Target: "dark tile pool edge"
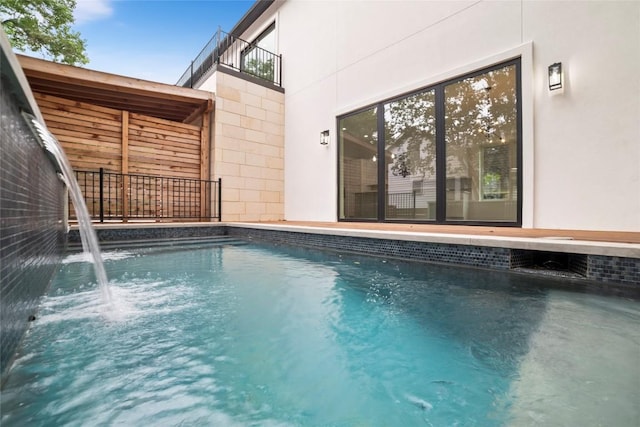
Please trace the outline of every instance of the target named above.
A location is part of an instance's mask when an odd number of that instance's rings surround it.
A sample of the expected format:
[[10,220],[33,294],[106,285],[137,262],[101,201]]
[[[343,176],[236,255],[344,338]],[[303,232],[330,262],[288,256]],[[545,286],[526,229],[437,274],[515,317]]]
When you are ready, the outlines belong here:
[[[522,254],[524,250],[498,247],[443,243],[434,243],[402,240],[378,239],[367,237],[359,237],[249,228],[235,227],[228,227],[228,235],[247,239],[324,249],[337,250],[367,255],[452,265],[459,265],[496,270],[510,271],[521,274],[533,274],[550,277],[554,272],[546,270],[523,269]],[[590,282],[600,287],[608,285],[619,287],[621,291],[640,295],[640,259],[597,255],[568,254],[579,260],[577,269],[569,275],[559,271],[555,278],[567,280]]]
[[[166,239],[191,237],[221,236],[226,235],[245,239],[339,251],[375,256],[452,265],[460,265],[502,271],[511,271],[523,274],[537,274],[534,269],[525,268],[535,250],[517,249],[506,247],[456,243],[431,242],[366,236],[345,235],[336,233],[328,234],[298,230],[282,230],[260,227],[247,227],[222,223],[218,225],[176,226],[165,225],[159,226],[98,228],[96,231],[101,242],[152,239]],[[601,285],[615,285],[620,288],[629,289],[634,293],[640,292],[640,258],[586,254],[565,253],[571,273],[570,277],[563,277],[562,272],[555,276],[562,279],[591,282]],[[69,233],[69,242],[79,242],[79,233],[72,229]],[[548,276],[554,272],[539,270],[539,276]]]
[[[184,238],[195,237],[193,238],[216,236],[222,236],[227,234],[226,226],[222,225],[207,225],[205,226],[161,226],[155,227],[151,226],[137,227],[105,228],[96,228],[97,237],[100,242],[112,242],[132,240],[142,240],[161,239]],[[74,228],[69,231],[68,236],[68,243],[73,244],[80,243],[80,238],[78,230]]]

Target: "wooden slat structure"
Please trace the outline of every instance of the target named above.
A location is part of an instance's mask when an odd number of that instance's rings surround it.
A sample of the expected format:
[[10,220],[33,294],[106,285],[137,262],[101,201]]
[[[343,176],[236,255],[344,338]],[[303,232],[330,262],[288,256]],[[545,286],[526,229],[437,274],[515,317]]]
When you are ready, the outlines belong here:
[[21,55],[17,56],[33,91],[119,110],[124,110],[177,122],[191,123],[197,121],[213,100],[213,93],[127,77],[61,64]]
[[[210,179],[209,153],[210,149],[210,113],[213,107],[213,93],[119,76],[55,63],[25,56],[18,57],[48,127],[60,142],[75,170],[97,171],[101,168],[108,172],[206,180]],[[112,191],[136,190],[147,198],[150,204],[166,211],[167,201],[153,200],[154,195],[147,188],[131,189],[127,177]],[[189,209],[206,210],[202,203],[209,195],[201,191],[196,198],[189,198]],[[123,220],[127,220],[128,200],[122,201]]]

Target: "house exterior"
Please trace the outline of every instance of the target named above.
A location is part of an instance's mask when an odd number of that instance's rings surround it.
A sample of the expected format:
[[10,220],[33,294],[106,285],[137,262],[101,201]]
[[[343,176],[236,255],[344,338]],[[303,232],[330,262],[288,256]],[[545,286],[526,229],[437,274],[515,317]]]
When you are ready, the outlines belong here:
[[[248,212],[236,219],[277,219],[304,221],[399,221],[447,224],[487,224],[534,228],[640,231],[640,2],[586,2],[484,1],[462,2],[369,1],[257,1],[231,33],[251,43],[242,52],[244,62],[258,46],[281,56],[277,94],[260,93],[278,100],[270,114],[282,115],[283,211],[252,218]],[[192,82],[194,87],[214,91],[220,100],[219,74],[215,72]],[[563,87],[552,88],[558,76]],[[212,166],[214,177],[224,171]],[[243,198],[239,190],[232,197]]]

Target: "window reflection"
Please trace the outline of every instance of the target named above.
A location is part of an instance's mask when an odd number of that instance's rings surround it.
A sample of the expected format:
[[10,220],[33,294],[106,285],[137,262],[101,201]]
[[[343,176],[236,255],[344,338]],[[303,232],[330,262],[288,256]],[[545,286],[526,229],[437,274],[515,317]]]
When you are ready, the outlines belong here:
[[[518,96],[519,59],[463,78],[441,83],[398,99],[382,102],[371,108],[339,119],[340,219],[402,220],[448,222],[519,223],[519,170],[520,156]],[[381,136],[377,134],[378,124],[384,122]]]
[[435,92],[431,90],[384,104],[385,132],[386,194],[386,219],[435,219],[436,189],[435,164],[436,149],[435,130]]
[[339,163],[340,171],[340,219],[378,219],[378,181],[377,177],[378,159],[377,145],[378,141],[377,128],[377,108],[372,108],[339,120],[340,138],[340,159]]
[[517,221],[517,102],[515,65],[498,69],[445,86],[445,134],[446,156],[446,219],[470,221]]

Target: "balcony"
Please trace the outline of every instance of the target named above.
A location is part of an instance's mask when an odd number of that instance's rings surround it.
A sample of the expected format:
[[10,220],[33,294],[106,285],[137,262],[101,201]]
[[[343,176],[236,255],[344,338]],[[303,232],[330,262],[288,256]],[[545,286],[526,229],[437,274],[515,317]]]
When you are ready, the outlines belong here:
[[185,71],[175,85],[185,87],[194,87],[215,67],[225,67],[260,80],[281,88],[282,80],[282,56],[261,48],[254,43],[250,43],[235,36],[219,29]]

